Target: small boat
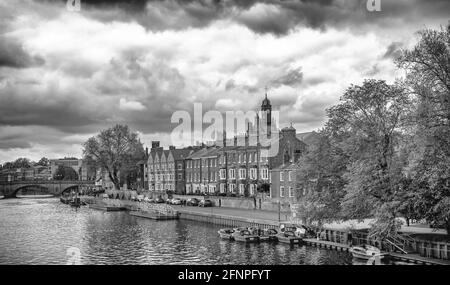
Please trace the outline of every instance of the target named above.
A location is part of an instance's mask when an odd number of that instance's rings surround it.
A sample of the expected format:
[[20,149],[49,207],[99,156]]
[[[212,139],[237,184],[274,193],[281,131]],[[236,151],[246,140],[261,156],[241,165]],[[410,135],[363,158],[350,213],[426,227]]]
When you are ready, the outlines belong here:
[[70,202],[70,198],[66,197],[60,197],[60,202],[64,203],[65,204],[69,204]]
[[303,241],[303,239],[295,234],[295,231],[285,230],[285,231],[278,233],[276,236],[279,242],[291,244],[301,244]]
[[368,245],[365,245],[361,246],[357,246],[351,247],[350,251],[352,254],[354,258],[367,260],[375,257],[379,257],[381,259],[385,256],[382,252],[381,254],[381,250],[376,247]]
[[69,204],[70,206],[78,208],[80,207],[82,203],[81,204],[81,199],[77,194],[74,198],[73,196],[71,200],[70,198]]
[[305,237],[306,232],[305,228],[301,225],[299,225],[291,223],[286,223],[282,222],[284,223],[280,223],[280,228],[279,232],[276,236],[279,242],[291,244],[300,244],[303,242],[303,238]]
[[78,207],[77,208],[81,206],[81,202],[80,198],[75,198],[73,199],[69,202],[70,206],[74,207]]
[[228,240],[234,240],[233,236],[232,235],[234,232],[234,230],[229,228],[223,228],[225,229],[220,229],[218,232],[218,233],[220,237],[220,238]]
[[267,241],[269,242],[274,241],[278,241],[277,235],[278,233],[278,231],[274,229],[262,229],[264,230],[260,230],[258,235],[260,241]]
[[253,235],[248,229],[239,229],[241,230],[236,230],[232,233],[232,237],[237,241],[248,242],[257,242],[259,241],[259,237],[257,235]]

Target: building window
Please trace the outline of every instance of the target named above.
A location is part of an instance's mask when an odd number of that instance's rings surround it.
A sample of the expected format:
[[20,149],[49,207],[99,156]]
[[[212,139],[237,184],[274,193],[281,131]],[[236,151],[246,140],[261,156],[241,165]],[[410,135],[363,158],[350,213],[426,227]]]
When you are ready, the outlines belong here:
[[225,184],[222,184],[221,182],[220,187],[220,193],[224,193],[225,191]]
[[257,175],[256,174],[257,169],[255,168],[251,168],[250,171],[250,179],[251,179],[255,180]]
[[288,173],[288,177],[289,181],[292,181],[292,171],[289,171]]
[[284,175],[283,171],[280,171],[280,181],[284,181]]
[[220,178],[222,179],[226,179],[226,169],[220,169]]
[[239,178],[242,179],[246,179],[246,169],[239,169]]
[[263,168],[262,170],[261,168],[261,178],[264,179],[268,179],[268,170],[267,168]]
[[229,172],[229,178],[231,179],[235,179],[235,169],[230,169]]
[[285,195],[285,191],[284,186],[281,186],[280,189],[280,197],[284,197]]
[[245,191],[245,185],[243,184],[239,184],[239,193],[240,195],[244,195]]
[[290,198],[294,197],[294,194],[293,187],[289,187],[289,197],[292,197]]
[[254,189],[254,185],[252,184],[249,185],[250,191],[249,189],[250,195],[254,195],[255,193]]

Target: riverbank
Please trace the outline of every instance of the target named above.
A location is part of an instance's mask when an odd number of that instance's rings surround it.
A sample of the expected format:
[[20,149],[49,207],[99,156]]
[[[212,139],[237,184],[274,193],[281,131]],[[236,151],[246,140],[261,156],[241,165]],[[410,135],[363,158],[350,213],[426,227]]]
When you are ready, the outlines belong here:
[[288,265],[351,265],[353,261],[350,254],[342,252],[322,250],[307,246],[291,248],[283,244],[269,243],[249,244],[219,240],[217,233],[220,226],[181,219],[182,220],[166,222],[132,216],[127,212],[107,212],[91,209],[86,206],[77,209],[61,203],[57,197],[47,199],[8,199],[0,201],[0,223],[2,227],[0,234],[0,264],[61,265],[68,263],[67,250],[75,248],[81,250],[79,264],[88,265],[204,265]]
[[[176,205],[170,206],[179,212],[179,219],[195,221],[226,227],[243,227],[278,228],[280,222],[290,222],[290,216],[285,213],[279,213],[274,211],[218,207],[206,207],[208,208]],[[323,241],[337,243],[343,245],[347,245],[349,241],[349,234],[351,231],[368,229],[372,220],[368,219],[363,221],[347,221],[324,224],[321,233]],[[443,242],[437,242],[429,240],[414,239],[411,244],[403,245],[413,248],[415,253],[419,253],[421,257],[431,264],[434,259],[438,260],[449,260],[450,252],[450,244]],[[137,210],[150,204],[143,202],[139,202],[127,200],[106,199],[105,202],[118,203],[131,211]],[[416,231],[413,226],[403,226],[401,231],[410,235],[415,233],[426,234],[437,234],[433,229],[418,227]],[[360,236],[359,241],[373,243],[373,241],[367,241],[365,237]],[[102,202],[103,200],[95,197],[91,202]],[[411,260],[419,254],[415,256],[411,255]],[[388,247],[388,252],[393,249]],[[406,254],[402,257],[408,258]],[[378,244],[372,244],[378,246]]]

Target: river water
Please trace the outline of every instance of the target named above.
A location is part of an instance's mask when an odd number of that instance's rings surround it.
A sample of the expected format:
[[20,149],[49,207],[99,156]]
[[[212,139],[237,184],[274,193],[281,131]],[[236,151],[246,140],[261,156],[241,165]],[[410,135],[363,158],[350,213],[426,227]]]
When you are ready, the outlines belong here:
[[353,264],[351,254],[302,246],[291,246],[283,244],[246,244],[219,239],[217,232],[219,227],[202,223],[181,220],[177,221],[155,221],[131,216],[125,212],[104,212],[83,207],[77,210],[59,202],[57,198],[23,198],[0,200],[0,264],[65,264],[69,261],[73,261],[73,249],[79,252],[77,262],[83,264],[255,264]]

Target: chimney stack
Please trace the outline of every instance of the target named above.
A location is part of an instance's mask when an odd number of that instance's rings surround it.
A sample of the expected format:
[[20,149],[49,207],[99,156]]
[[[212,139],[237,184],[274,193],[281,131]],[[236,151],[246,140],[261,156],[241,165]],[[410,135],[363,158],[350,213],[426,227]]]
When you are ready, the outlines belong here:
[[151,148],[153,149],[161,147],[160,146],[160,141],[152,141],[152,147]]

